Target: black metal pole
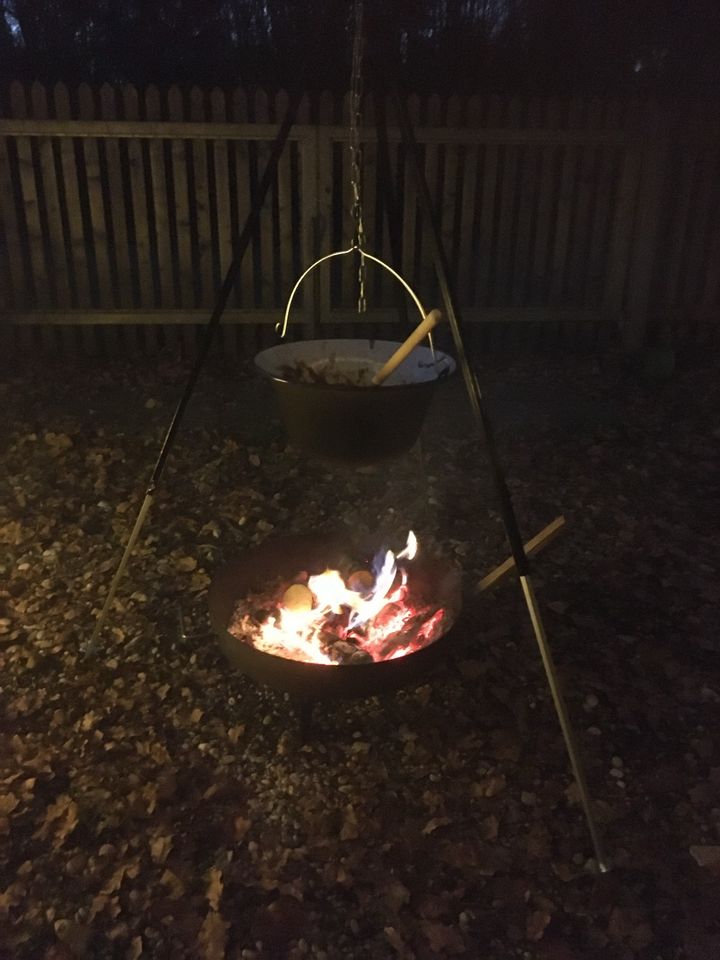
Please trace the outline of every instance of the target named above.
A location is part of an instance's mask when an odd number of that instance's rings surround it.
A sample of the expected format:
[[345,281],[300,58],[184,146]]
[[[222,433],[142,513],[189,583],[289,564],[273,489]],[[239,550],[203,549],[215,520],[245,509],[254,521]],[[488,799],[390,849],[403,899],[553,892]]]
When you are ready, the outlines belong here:
[[287,111],[278,131],[262,177],[252,200],[251,208],[243,228],[233,245],[233,257],[217,296],[214,308],[204,329],[202,342],[186,384],[162,443],[156,462],[133,528],[110,586],[90,639],[85,648],[86,652],[91,653],[95,651],[97,643],[132,551],[139,536],[154,498],[155,490],[162,476],[166,461],[212,344],[230,295],[237,278],[242,261],[258,224],[262,207],[277,170],[278,164],[294,122],[302,92],[299,86],[289,100]]

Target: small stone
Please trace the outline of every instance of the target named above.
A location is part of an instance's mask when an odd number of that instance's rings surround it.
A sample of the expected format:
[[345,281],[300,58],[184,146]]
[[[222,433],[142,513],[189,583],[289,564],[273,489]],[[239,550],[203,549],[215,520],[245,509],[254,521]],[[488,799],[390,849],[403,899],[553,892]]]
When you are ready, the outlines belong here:
[[288,610],[296,612],[311,610],[313,605],[313,595],[310,589],[303,584],[293,584],[284,593],[282,602],[282,606]]
[[700,867],[720,866],[720,845],[692,845],[689,849],[690,854]]
[[593,693],[589,693],[586,697],[584,701],[583,706],[586,711],[590,711],[594,709],[598,706],[599,702],[598,697]]
[[614,777],[618,779],[622,779],[623,775],[623,771],[619,769],[615,768],[614,768],[610,770],[610,776]]
[[623,768],[623,760],[618,756],[613,756],[611,760],[612,766],[616,768]]

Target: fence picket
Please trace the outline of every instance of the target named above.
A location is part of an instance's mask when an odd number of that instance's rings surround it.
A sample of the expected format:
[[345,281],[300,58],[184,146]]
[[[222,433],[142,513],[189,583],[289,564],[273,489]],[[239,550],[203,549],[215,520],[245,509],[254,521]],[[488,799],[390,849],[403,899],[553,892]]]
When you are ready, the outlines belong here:
[[[215,190],[214,201],[216,231],[212,256],[214,288],[218,290],[232,261],[232,227],[230,210],[231,202],[227,142],[221,138],[212,142],[212,163]],[[238,355],[237,331],[235,325],[224,322],[218,333],[225,355],[235,360]],[[224,123],[227,118],[225,94],[220,88],[214,87],[210,94],[210,119],[216,123]]]
[[[192,158],[194,182],[193,200],[194,208],[194,222],[195,232],[194,243],[197,253],[195,270],[199,288],[197,303],[211,308],[215,293],[212,261],[211,224],[210,207],[211,203],[209,186],[207,156],[208,142],[203,140],[193,140],[192,145]],[[190,120],[200,122],[206,119],[203,93],[196,86],[190,90]]]
[[[308,267],[319,256],[318,233],[319,208],[318,191],[318,138],[315,132],[312,137],[305,137],[300,146],[298,159],[300,166],[299,195],[300,262],[283,294],[283,309],[297,275]],[[306,318],[304,333],[306,340],[317,336],[317,321],[318,299],[317,270],[299,294],[298,306],[302,305]],[[310,121],[310,100],[305,95],[298,106],[297,123],[307,125]]]
[[632,243],[628,287],[625,301],[627,321],[622,332],[624,347],[630,352],[634,352],[641,347],[645,339],[651,293],[650,289],[658,239],[660,196],[666,171],[667,141],[660,111],[656,103],[643,104],[643,120],[647,126],[648,140],[643,149],[642,171],[635,217],[635,228]]
[[[88,253],[88,240],[85,235],[81,202],[79,177],[81,172],[77,166],[74,140],[66,137],[61,139],[59,149],[66,205],[66,212],[69,234],[74,283],[74,300],[79,307],[89,307],[91,303],[90,260]],[[55,112],[59,119],[70,119],[72,115],[68,88],[63,83],[57,83],[53,89]],[[85,337],[88,347],[91,341]]]
[[[589,226],[590,232],[587,266],[587,272],[583,302],[585,307],[591,308],[601,303],[603,278],[606,265],[606,250],[610,223],[611,201],[617,178],[620,151],[615,147],[606,144],[596,147],[596,159],[593,206],[589,216],[590,222]],[[603,124],[604,129],[615,129],[619,127],[619,108],[616,101],[608,101],[605,105]]]
[[[355,224],[351,215],[352,199],[351,185],[352,175],[349,140],[341,139],[333,144],[333,161],[340,172],[340,210],[337,217],[339,231],[333,239],[332,245],[333,249],[344,249],[350,246],[355,234]],[[339,280],[339,306],[346,309],[353,309],[357,301],[357,260],[354,255],[330,262],[326,267],[331,273],[333,292]],[[360,131],[359,136],[363,160],[360,185],[363,208],[365,243],[368,249],[375,248],[375,237],[367,222],[368,208],[368,168],[365,163],[365,144]],[[343,99],[341,120],[343,129],[347,129],[350,120],[351,106],[350,94],[346,93]],[[371,283],[374,270],[371,265],[368,269],[368,279]]]
[[[26,233],[30,257],[32,302],[39,307],[46,307],[50,305],[49,273],[45,254],[40,207],[34,168],[31,140],[25,137],[16,137],[17,166]],[[16,82],[11,85],[10,96],[11,109],[15,117],[22,118],[27,117],[27,109],[24,86]]]
[[[136,137],[127,141],[127,162],[131,195],[131,201],[134,263],[136,282],[134,294],[136,306],[149,306],[152,302],[152,280],[149,268],[150,250],[147,220],[147,205],[141,141]],[[139,113],[137,90],[131,86],[125,86],[122,91],[124,113],[127,118],[135,119]]]
[[[290,143],[280,158],[278,165],[277,182],[278,186],[277,195],[276,262],[277,266],[276,277],[276,303],[278,307],[285,302],[297,271],[295,256],[296,245],[293,224],[293,183],[292,170],[293,156],[296,156],[296,146]],[[281,122],[287,111],[289,104],[288,94],[284,91],[279,91],[276,96],[275,105],[276,121]]]
[[[236,201],[235,213],[237,218],[233,233],[237,235],[244,225],[250,210],[250,170],[249,145],[247,141],[238,140],[231,145],[234,162],[234,182]],[[253,248],[251,243],[247,248],[241,264],[239,282],[236,286],[236,303],[249,310],[255,304],[254,289],[254,265]],[[236,123],[247,124],[249,115],[246,92],[239,88],[233,92],[232,109],[232,117]],[[242,326],[240,331],[243,355],[250,357],[254,353],[256,342],[254,329],[248,324]]]
[[[379,180],[378,153],[376,139],[367,139],[363,148],[363,173],[364,187],[363,194],[364,220],[367,249],[382,259],[388,258],[385,240],[384,221],[382,213],[384,205]],[[366,291],[367,311],[372,310],[381,300],[384,289],[388,286],[384,281],[385,271],[377,265],[368,265],[366,272]],[[363,124],[365,128],[374,130],[376,125],[374,97],[366,95],[363,107]],[[361,326],[366,319],[358,315],[358,329],[351,334],[361,336]],[[351,306],[357,310],[356,303],[351,301]]]
[[[498,144],[489,142],[485,147],[479,226],[478,255],[478,280],[476,288],[476,304],[485,305],[489,300],[489,289],[494,250],[494,219],[498,169]],[[492,128],[500,125],[501,101],[497,94],[490,97],[488,106],[487,125]]]
[[[273,223],[272,210],[273,198],[277,190],[277,179],[275,178],[265,199],[261,210],[258,227],[254,236],[255,261],[257,270],[255,278],[256,305],[262,307],[271,307],[275,305],[274,287],[273,236]],[[270,153],[270,148],[266,142],[252,142],[250,147],[252,182],[252,191],[255,192],[263,175]],[[255,121],[259,123],[267,123],[271,121],[268,94],[263,90],[257,89],[255,93],[254,103]]]
[[[185,140],[175,138],[171,143],[171,159],[173,194],[175,215],[176,263],[176,285],[179,289],[180,295],[178,306],[191,307],[195,302],[191,234],[190,223],[190,209],[188,175],[188,157]],[[169,118],[173,120],[185,120],[182,94],[178,87],[172,86],[167,93]]]
[[[50,249],[53,304],[58,307],[70,307],[72,302],[66,255],[68,246],[64,235],[53,145],[51,138],[39,138],[38,143],[39,169],[43,184],[47,229],[47,241]],[[38,119],[46,119],[49,113],[45,87],[36,82],[31,87],[31,99],[34,116]]]
[[[20,227],[16,205],[16,200],[11,168],[9,141],[7,137],[0,137],[0,195],[3,201],[0,205],[0,228],[3,232],[7,263],[0,288],[8,292],[4,294],[5,308],[21,309],[27,305],[27,289],[21,243]],[[8,337],[7,348],[11,346],[10,338]]]
[[[122,173],[124,164],[124,159],[118,138],[108,138],[103,141],[105,157],[110,222],[113,238],[115,285],[113,303],[120,307],[129,307],[133,302],[133,276],[128,235],[126,199]],[[100,115],[103,120],[112,121],[118,116],[114,89],[105,83],[100,89]]]
[[[332,123],[334,105],[332,95],[326,90],[320,95],[317,107],[318,128],[318,167],[320,188],[318,192],[319,212],[319,241],[321,250],[330,250],[332,241],[332,141],[327,130],[322,129]],[[318,319],[320,326],[319,335],[332,335],[333,332],[328,325],[331,311],[331,294],[330,271],[327,264],[323,264],[316,271],[318,288]]]
[[[530,258],[531,254],[532,226],[538,201],[538,182],[541,157],[541,150],[537,145],[529,144],[521,148],[520,161],[521,168],[519,192],[520,196],[516,244],[513,257],[512,304],[519,307],[526,302],[530,279]],[[528,109],[528,127],[533,128],[541,128],[544,117],[544,102],[535,98],[530,101]]]
[[[584,293],[588,271],[591,218],[591,205],[593,194],[593,186],[597,162],[596,150],[593,144],[586,143],[578,146],[577,183],[571,218],[567,261],[567,276],[563,302],[580,307],[584,300]],[[588,105],[583,124],[584,129],[596,130],[602,126],[602,104],[596,99],[592,99]]]
[[[110,306],[106,296],[111,287],[111,277],[109,240],[104,205],[98,143],[94,138],[85,138],[82,143],[85,163],[85,180],[87,188],[91,235],[87,240],[95,263],[96,281],[97,286],[93,300],[97,306]],[[92,89],[86,84],[81,84],[78,91],[79,118],[89,120],[96,119],[96,111]]]
[[717,115],[709,105],[700,105],[697,121],[706,129],[715,130],[715,137],[710,137],[699,153],[696,162],[694,201],[691,217],[691,228],[685,252],[684,274],[682,278],[682,306],[692,312],[692,306],[698,303],[702,296],[702,282],[707,266],[704,253],[708,246],[708,229],[713,203],[713,196],[717,194],[717,169],[720,141],[718,130]]
[[[466,305],[474,304],[474,280],[476,221],[476,201],[478,181],[480,170],[480,147],[476,144],[470,143],[464,147],[463,180],[461,190],[462,202],[459,212],[460,221],[459,230],[458,273],[458,295]],[[466,113],[466,125],[470,130],[479,126],[482,118],[482,99],[477,95],[473,95],[468,101]]]
[[[148,143],[150,177],[149,184],[151,190],[154,219],[154,243],[157,254],[158,269],[155,299],[157,306],[170,308],[175,302],[172,268],[172,256],[168,210],[169,206],[167,191],[165,168],[164,142],[156,138],[151,138]],[[160,93],[157,87],[150,85],[145,92],[145,114],[149,124],[162,119]]]
[[[718,300],[720,289],[720,198],[718,194],[717,185],[720,179],[720,122],[716,113],[707,112],[705,128],[709,130],[711,141],[706,148],[710,162],[710,170],[714,178],[715,190],[712,199],[714,214],[714,225],[711,224],[711,231],[707,239],[708,253],[700,301],[698,308],[698,324],[701,337],[705,335],[706,329],[711,322],[716,323]],[[717,328],[713,331],[706,331],[717,339]]]
[[[403,197],[400,203],[402,214],[402,271],[405,277],[411,284],[417,284],[420,271],[417,255],[419,248],[419,235],[418,222],[419,214],[417,189],[411,161],[404,146],[401,155],[403,159]],[[413,125],[417,125],[419,119],[420,103],[419,99],[416,95],[412,95],[407,98],[407,107],[408,115]]]
[[[571,144],[566,144],[563,153],[561,174],[552,258],[549,300],[551,306],[557,307],[563,300],[568,282],[570,235],[580,148]],[[571,130],[582,125],[582,105],[578,98],[574,98],[570,101],[568,113],[568,125]]]
[[[458,264],[459,222],[462,180],[463,148],[461,144],[443,144],[442,151],[442,241],[449,261],[453,281],[457,282]],[[455,95],[448,99],[446,111],[446,126],[453,128],[461,126],[462,118],[462,102],[459,96]]]
[[542,148],[540,180],[535,236],[532,254],[529,303],[533,306],[545,305],[549,297],[549,279],[553,217],[556,201],[556,174],[558,170],[561,136],[559,129],[561,125],[562,107],[559,98],[552,98],[547,102],[546,115],[546,124],[548,129],[558,132],[558,142],[549,144]]
[[[501,159],[502,183],[500,191],[500,209],[497,234],[497,256],[492,298],[494,303],[501,304],[507,301],[511,286],[512,274],[512,257],[514,233],[514,219],[518,186],[518,164],[520,147],[515,145],[507,145],[502,148]],[[514,127],[519,126],[521,121],[521,104],[517,98],[513,98],[508,106],[507,125]]]
[[[127,145],[128,166],[132,198],[132,218],[134,233],[134,246],[136,269],[138,306],[151,306],[154,298],[154,284],[152,270],[151,243],[148,212],[148,185],[145,169],[146,141],[140,138],[132,138]],[[137,327],[129,333],[129,346],[131,353],[140,352],[157,352],[158,345],[155,331]],[[125,118],[134,120],[140,118],[140,104],[139,95],[135,87],[129,85],[122,88]]]
[[[612,216],[612,224],[603,298],[603,311],[618,321],[622,321],[627,268],[634,223],[634,214],[642,162],[642,150],[637,144],[629,143],[623,154],[621,169]],[[637,113],[637,104],[630,106],[633,112]]]
[[[419,230],[418,244],[419,252],[419,274],[418,292],[423,303],[429,303],[435,295],[435,285],[432,261],[432,249],[429,237],[429,224],[424,223],[422,215],[418,212]],[[436,143],[426,143],[424,153],[424,172],[432,204],[433,211],[438,228],[443,231],[443,211],[441,203],[442,196],[441,191],[442,186],[439,177],[439,160],[440,146]],[[440,126],[442,122],[442,102],[439,96],[433,95],[428,98],[425,125],[429,127]]]
[[[176,247],[175,262],[176,288],[179,292],[179,306],[186,308],[194,305],[195,297],[190,216],[190,204],[188,178],[188,153],[185,139],[172,139],[170,149],[171,180],[173,193],[174,213],[174,230]],[[181,121],[186,119],[182,94],[178,86],[171,86],[167,93],[168,113],[169,119]],[[183,325],[182,332],[183,349],[186,357],[192,357],[196,350],[196,330],[194,325]]]

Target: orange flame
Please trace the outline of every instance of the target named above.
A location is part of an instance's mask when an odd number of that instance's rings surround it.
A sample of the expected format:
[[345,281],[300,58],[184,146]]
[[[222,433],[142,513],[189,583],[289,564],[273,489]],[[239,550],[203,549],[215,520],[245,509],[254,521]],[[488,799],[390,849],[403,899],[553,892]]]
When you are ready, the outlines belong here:
[[[258,649],[274,652],[280,649],[287,658],[325,664],[336,663],[323,652],[322,637],[330,617],[348,612],[347,632],[358,646],[375,659],[394,658],[410,652],[410,645],[394,651],[388,656],[384,657],[384,649],[393,636],[400,635],[417,613],[412,607],[402,603],[407,594],[407,574],[401,567],[402,582],[393,589],[398,571],[397,559],[414,559],[418,548],[417,538],[410,530],[406,546],[397,556],[389,549],[375,558],[375,581],[371,589],[364,593],[349,589],[338,570],[329,569],[321,574],[309,577],[307,585],[313,596],[313,607],[308,610],[291,610],[281,605],[277,616],[270,616],[261,626],[253,642]],[[426,623],[416,633],[427,641],[435,628]],[[374,621],[390,605],[394,605],[379,624]],[[438,624],[443,612],[439,610],[429,621]]]

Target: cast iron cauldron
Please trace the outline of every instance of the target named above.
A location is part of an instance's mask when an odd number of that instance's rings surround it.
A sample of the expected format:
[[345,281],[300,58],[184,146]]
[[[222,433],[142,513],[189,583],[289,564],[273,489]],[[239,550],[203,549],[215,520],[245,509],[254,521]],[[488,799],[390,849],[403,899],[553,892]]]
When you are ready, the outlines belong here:
[[301,699],[310,700],[368,696],[413,682],[446,656],[448,632],[459,615],[461,604],[461,575],[459,569],[447,561],[421,557],[413,561],[412,573],[414,585],[446,610],[445,633],[428,646],[400,658],[371,663],[332,665],[289,660],[257,649],[229,633],[227,627],[238,600],[278,577],[291,579],[300,570],[319,571],[337,565],[338,558],[349,551],[355,553],[344,536],[329,534],[308,534],[283,537],[266,541],[223,567],[213,578],[208,595],[210,620],[223,652],[230,664],[257,681]]
[[261,373],[272,381],[285,427],[291,443],[305,452],[328,459],[361,465],[389,459],[405,452],[416,442],[435,389],[439,381],[454,371],[456,362],[448,355],[419,345],[381,386],[356,386],[290,382],[285,371],[300,362],[319,370],[332,359],[337,369],[348,371],[368,368],[372,376],[400,346],[398,342],[339,339],[286,343],[264,350],[256,356],[255,362]]

